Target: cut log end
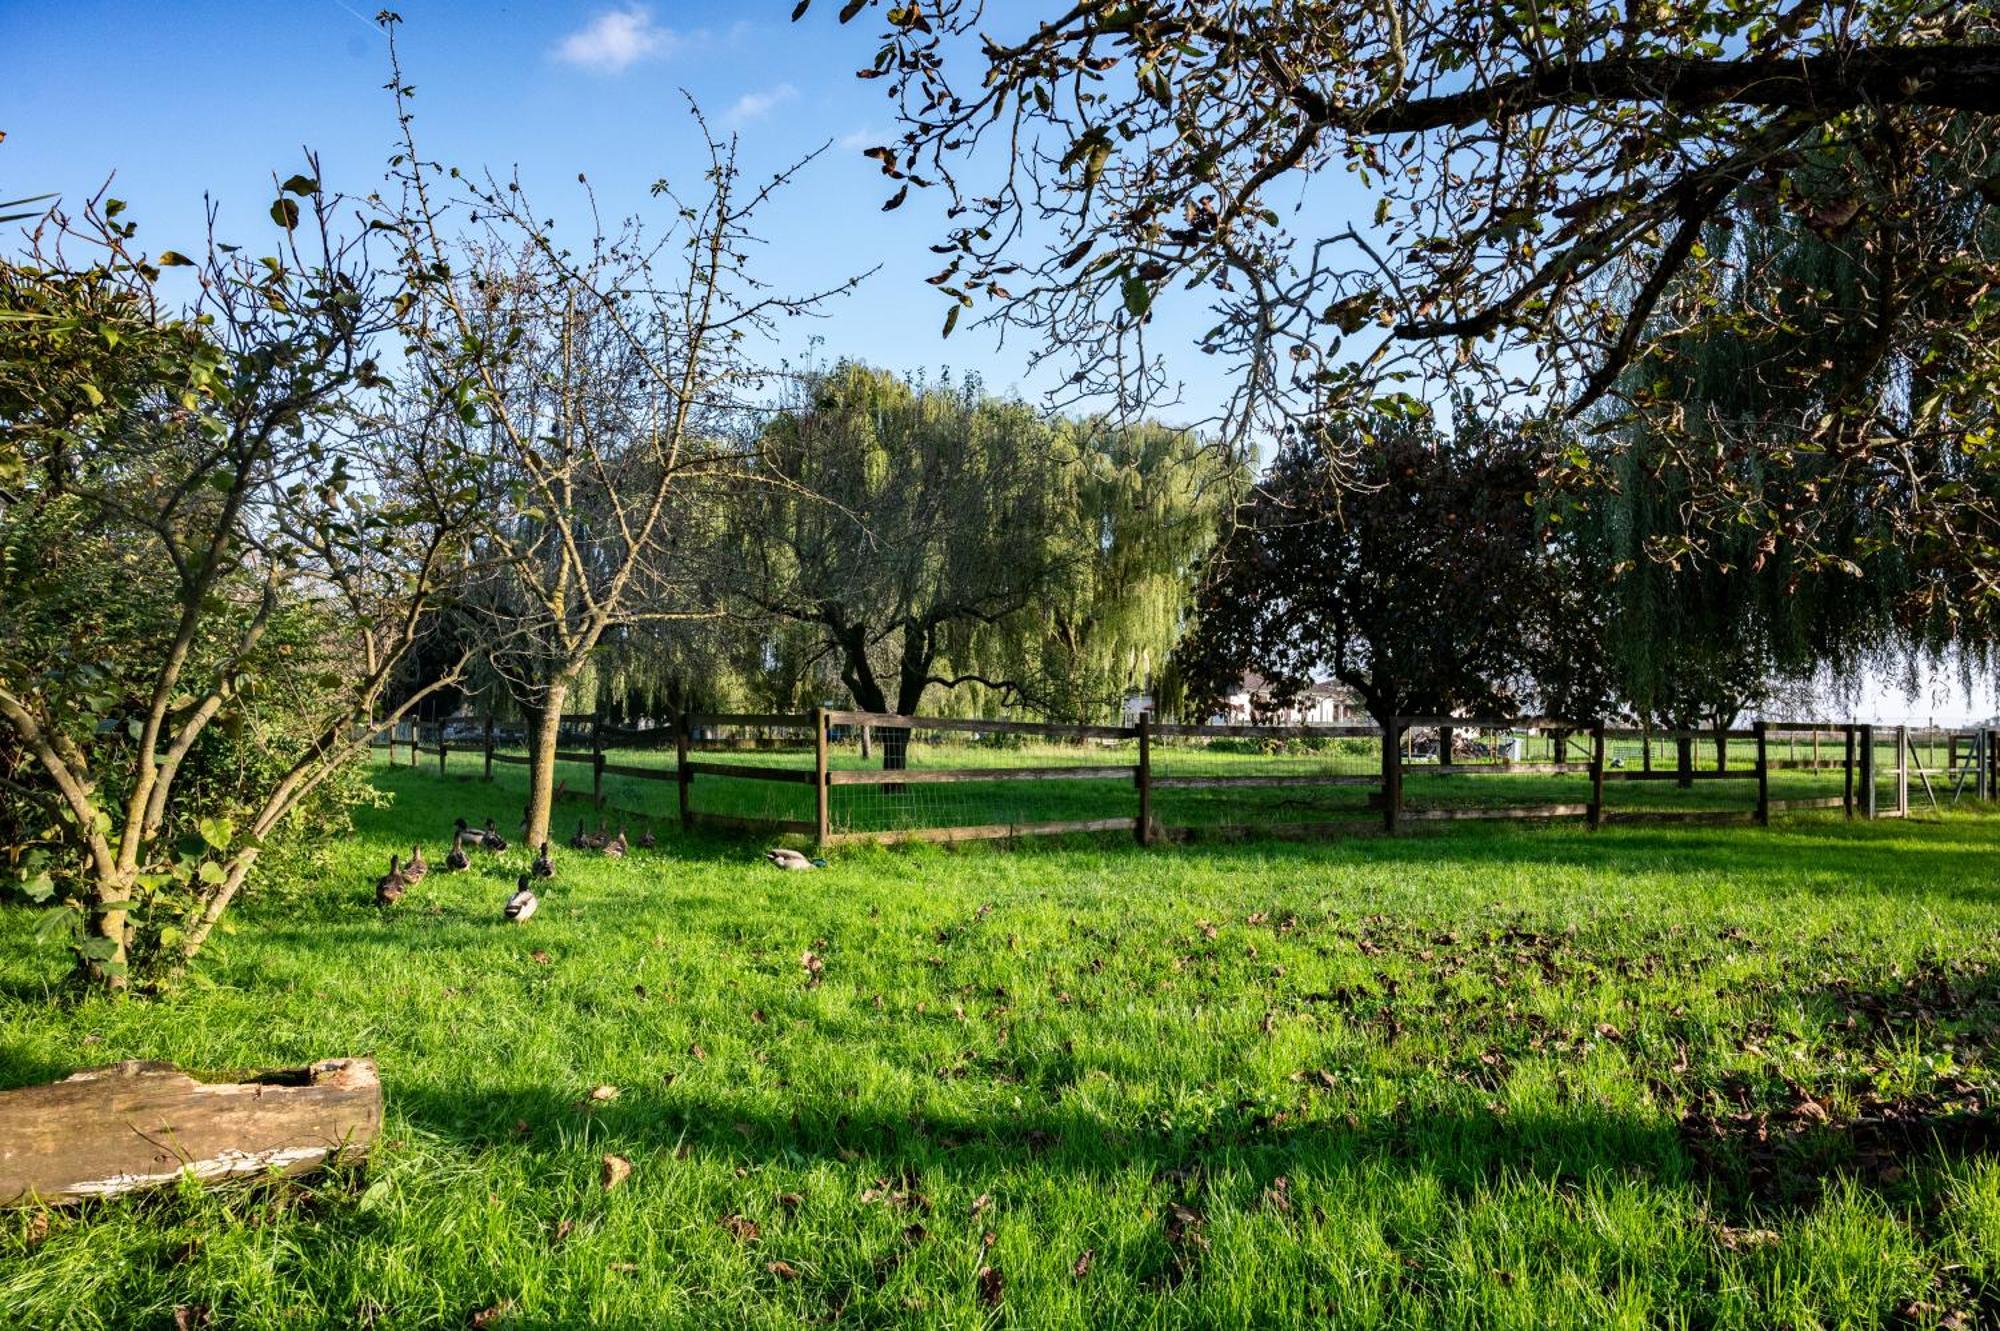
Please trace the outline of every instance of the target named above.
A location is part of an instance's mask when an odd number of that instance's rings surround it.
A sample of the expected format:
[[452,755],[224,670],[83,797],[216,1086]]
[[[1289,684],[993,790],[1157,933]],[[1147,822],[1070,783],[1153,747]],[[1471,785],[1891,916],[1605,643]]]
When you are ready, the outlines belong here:
[[60,1082],[0,1092],[0,1207],[74,1202],[168,1185],[185,1176],[212,1182],[267,1173],[302,1174],[337,1160],[364,1156],[382,1126],[381,1087],[373,1059],[329,1059],[301,1068],[267,1072],[242,1082],[204,1084],[169,1063],[134,1060],[80,1071]]

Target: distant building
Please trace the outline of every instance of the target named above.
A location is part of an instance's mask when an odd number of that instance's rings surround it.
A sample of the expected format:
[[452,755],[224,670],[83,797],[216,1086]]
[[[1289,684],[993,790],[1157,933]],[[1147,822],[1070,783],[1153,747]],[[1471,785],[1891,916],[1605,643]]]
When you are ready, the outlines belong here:
[[[1254,673],[1245,674],[1236,687],[1224,696],[1218,709],[1202,720],[1207,724],[1333,725],[1368,724],[1370,719],[1351,690],[1333,681],[1317,681],[1309,685],[1291,705],[1271,708],[1269,688],[1262,676]],[[1122,720],[1125,725],[1135,725],[1139,718],[1154,709],[1151,694],[1137,693],[1124,699]]]

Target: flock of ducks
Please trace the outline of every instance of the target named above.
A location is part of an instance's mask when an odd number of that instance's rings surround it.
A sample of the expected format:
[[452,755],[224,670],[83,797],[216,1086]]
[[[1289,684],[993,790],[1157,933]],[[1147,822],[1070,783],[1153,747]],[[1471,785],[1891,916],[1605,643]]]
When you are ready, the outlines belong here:
[[[451,846],[445,860],[446,872],[462,872],[471,866],[470,849],[497,853],[507,851],[509,842],[500,835],[492,818],[476,829],[463,817],[455,820]],[[549,842],[543,840],[527,872],[518,876],[515,890],[503,907],[503,919],[524,924],[539,908],[539,900],[531,885],[534,880],[550,880],[556,875]],[[601,820],[595,832],[591,833],[580,818],[568,847],[578,851],[595,851],[609,858],[625,858],[634,844],[648,851],[656,846],[656,836],[649,826],[633,844],[622,824],[613,836]],[[408,890],[431,871],[418,843],[406,862],[398,853],[391,856],[388,872],[375,881],[375,904],[386,907],[399,902]],[[787,848],[774,848],[764,853],[768,862],[783,870],[807,870],[824,867],[827,862]]]

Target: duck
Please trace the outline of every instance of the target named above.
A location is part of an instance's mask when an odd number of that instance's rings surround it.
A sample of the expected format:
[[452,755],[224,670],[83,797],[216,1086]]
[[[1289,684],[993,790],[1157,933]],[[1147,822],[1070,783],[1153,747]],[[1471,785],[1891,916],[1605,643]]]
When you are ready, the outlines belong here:
[[414,885],[427,875],[429,867],[423,856],[420,844],[413,845],[412,855],[403,870],[403,875],[407,883]]
[[597,828],[587,839],[589,848],[601,850],[609,844],[609,834],[604,823],[601,818]]
[[486,848],[496,852],[504,852],[508,847],[508,843],[498,832],[494,818],[488,817],[485,821],[483,835]]
[[445,862],[446,871],[456,872],[469,869],[470,861],[464,849],[465,832],[461,831],[454,834],[452,846]]
[[654,829],[649,825],[641,835],[637,843],[640,848],[650,850],[655,848],[657,841]]
[[375,886],[376,903],[380,906],[392,905],[402,898],[407,889],[408,881],[401,869],[399,857],[392,854],[388,873],[377,879]]
[[624,827],[621,825],[615,838],[603,845],[603,852],[607,857],[619,858],[625,856],[628,850],[628,843]]
[[531,873],[533,877],[545,879],[552,878],[554,871],[549,844],[546,840],[542,843],[537,857],[531,865]]
[[827,862],[822,858],[811,858],[798,851],[780,847],[765,851],[765,858],[774,866],[782,869],[794,871],[817,869],[825,867]]
[[510,922],[525,923],[535,912],[539,904],[538,899],[530,887],[528,875],[523,874],[518,877],[516,890],[503,907],[503,916]]
[[590,844],[583,819],[579,817],[575,832],[569,841],[569,847],[573,850],[581,850],[588,849]]

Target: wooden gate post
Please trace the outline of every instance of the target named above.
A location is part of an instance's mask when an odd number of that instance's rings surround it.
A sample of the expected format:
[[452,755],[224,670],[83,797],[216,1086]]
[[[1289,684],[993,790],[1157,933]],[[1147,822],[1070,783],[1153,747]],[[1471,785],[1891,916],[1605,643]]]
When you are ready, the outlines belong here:
[[1768,749],[1768,729],[1766,721],[1760,719],[1754,723],[1757,794],[1756,821],[1767,828],[1770,822],[1769,762]]
[[1151,845],[1152,793],[1150,759],[1151,712],[1140,714],[1136,728],[1138,743],[1138,763],[1135,776],[1137,788],[1138,812],[1134,836],[1141,846]]
[[484,736],[484,780],[491,781],[492,777],[495,743],[495,719],[490,715],[485,719]]
[[689,765],[689,732],[691,716],[684,708],[675,720],[678,804],[680,820],[684,831],[691,829],[693,824],[690,794],[691,771]]
[[1397,718],[1391,717],[1383,736],[1383,811],[1385,831],[1393,835],[1399,830],[1402,789],[1401,745],[1404,729]]
[[1896,816],[1907,818],[1909,812],[1909,774],[1911,751],[1909,729],[1907,725],[1899,725],[1896,729],[1896,752],[1897,756],[1896,779]]
[[1875,727],[1871,724],[1864,724],[1859,728],[1861,753],[1859,771],[1861,818],[1874,819],[1877,815],[1877,802],[1875,786]]
[[604,757],[602,739],[602,711],[594,711],[592,717],[592,736],[593,801],[599,809],[603,809],[604,801],[602,786],[604,767]]
[[1843,804],[1844,816],[1851,820],[1855,815],[1855,752],[1856,732],[1852,722],[1842,726],[1844,745],[1843,768]]
[[1604,722],[1600,719],[1592,723],[1591,734],[1591,758],[1590,763],[1591,795],[1588,813],[1588,826],[1594,830],[1603,825],[1604,807],[1606,752],[1606,736]]
[[2000,753],[1996,753],[1996,744],[2000,742],[2000,730],[1989,729],[1984,731],[1984,751],[1986,763],[1987,785],[1987,799],[2000,798]]
[[816,844],[823,848],[828,844],[830,833],[829,739],[827,710],[823,707],[815,707],[813,714],[814,742],[814,781]]

